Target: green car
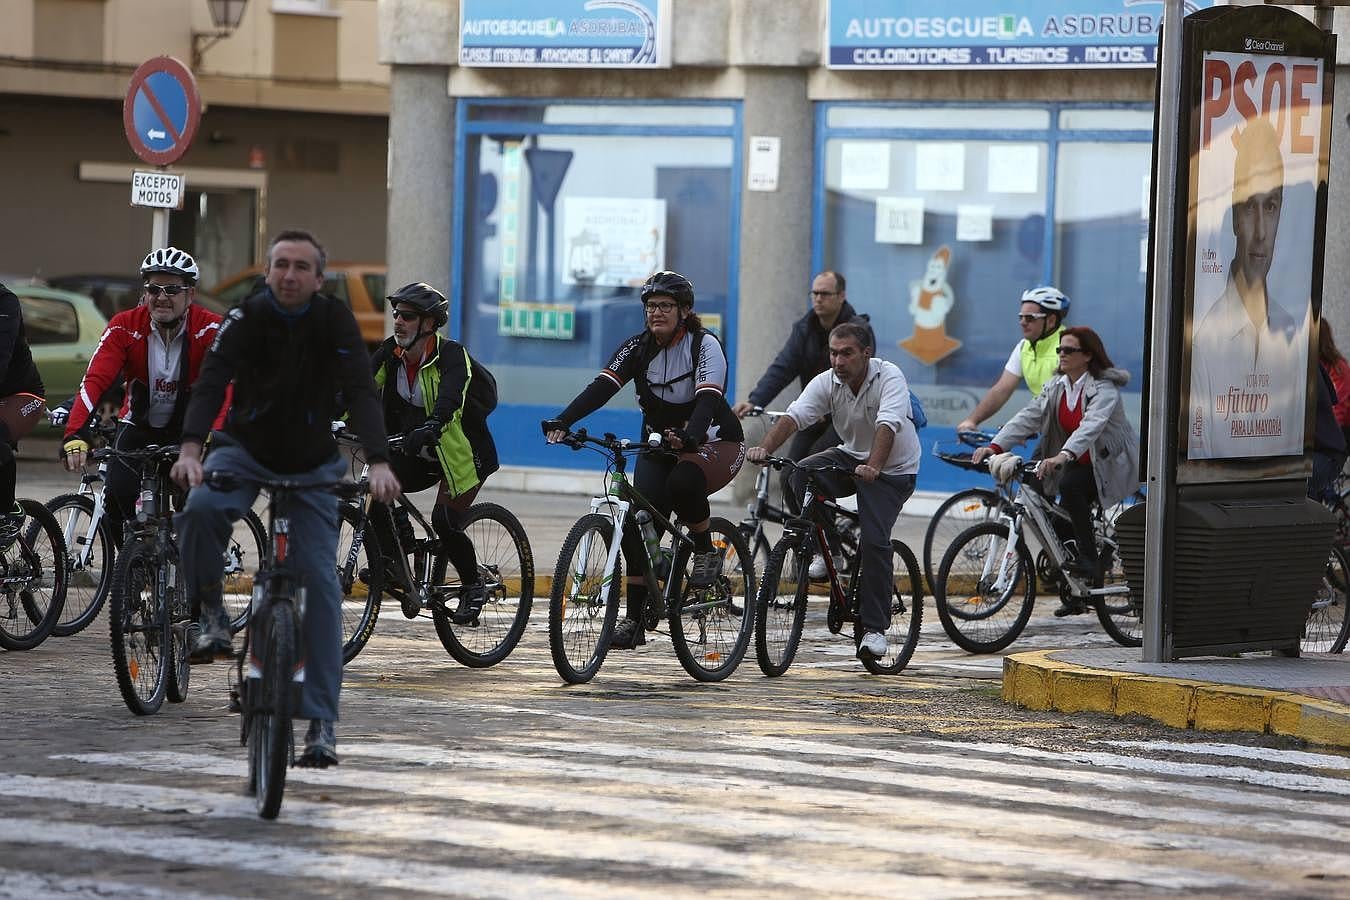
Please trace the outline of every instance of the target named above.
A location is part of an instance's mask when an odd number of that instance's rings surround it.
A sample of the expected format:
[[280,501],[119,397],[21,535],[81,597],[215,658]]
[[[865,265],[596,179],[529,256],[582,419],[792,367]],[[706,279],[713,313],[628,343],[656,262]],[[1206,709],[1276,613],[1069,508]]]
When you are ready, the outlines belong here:
[[58,405],[75,394],[84,376],[90,359],[108,322],[89,296],[62,290],[22,284],[8,286],[20,299],[28,343],[46,389],[46,397],[49,408]]

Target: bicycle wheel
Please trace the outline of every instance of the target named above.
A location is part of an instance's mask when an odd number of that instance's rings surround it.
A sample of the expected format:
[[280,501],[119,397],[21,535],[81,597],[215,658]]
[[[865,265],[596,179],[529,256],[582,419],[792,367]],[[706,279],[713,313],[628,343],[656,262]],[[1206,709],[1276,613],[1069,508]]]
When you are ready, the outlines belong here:
[[757,663],[765,676],[776,677],[785,673],[795,657],[801,637],[808,600],[810,554],[797,552],[801,538],[788,534],[778,542],[764,571],[756,605],[755,622],[755,642]]
[[1350,564],[1344,551],[1339,546],[1332,546],[1327,563],[1317,592],[1313,599],[1300,644],[1301,653],[1342,653],[1350,636],[1350,619],[1347,615],[1347,597],[1350,593]]
[[[1096,599],[1096,612],[1104,631],[1120,645],[1130,647],[1142,647],[1142,627],[1143,609],[1142,598],[1131,593],[1102,596]],[[1103,542],[1098,551],[1102,566],[1102,586],[1128,585],[1118,550],[1113,541]]]
[[29,521],[24,525],[9,546],[0,551],[0,575],[5,576],[5,584],[0,589],[0,647],[10,650],[27,650],[37,646],[50,635],[62,612],[67,588],[66,552],[60,529],[55,519],[41,503],[21,498],[19,503]]
[[94,500],[88,496],[68,493],[56,497],[45,504],[57,521],[67,548],[67,567],[68,579],[66,600],[62,614],[52,629],[53,636],[62,637],[72,636],[85,629],[97,616],[105,603],[111,584],[116,544],[107,517],[101,517],[93,530]]
[[189,658],[191,651],[188,636],[188,629],[193,620],[190,613],[190,606],[184,590],[181,565],[175,565],[176,581],[173,592],[174,600],[170,612],[167,641],[168,651],[166,698],[171,702],[178,703],[186,700],[189,687],[191,667]]
[[268,606],[267,622],[263,634],[261,677],[249,690],[252,720],[249,735],[249,776],[259,816],[268,820],[276,818],[281,805],[292,746],[292,729],[291,676],[296,663],[296,623],[294,611],[288,602],[273,602]]
[[614,539],[613,522],[607,517],[592,512],[578,520],[563,541],[553,578],[550,594],[549,619],[550,650],[555,667],[561,677],[570,684],[585,683],[592,679],[604,661],[618,613],[622,575],[622,557],[616,558],[614,571],[607,577],[605,572],[611,543]]
[[957,536],[973,525],[991,519],[997,514],[998,496],[994,491],[984,488],[971,488],[959,492],[946,499],[932,516],[925,532],[923,546],[923,571],[930,594],[936,594],[935,579],[938,567],[948,548]]
[[250,509],[236,525],[225,553],[222,597],[225,610],[230,619],[232,635],[238,633],[247,623],[251,605],[254,572],[265,556],[267,531],[258,515]]
[[[682,580],[682,597],[669,617],[671,641],[680,663],[694,679],[705,682],[721,681],[733,673],[743,658],[751,637],[753,626],[753,605],[757,596],[755,571],[749,548],[737,526],[723,518],[715,517],[710,520],[709,532],[714,546],[721,558],[721,568],[712,586],[705,590],[687,588],[689,572],[687,567]],[[684,556],[686,567],[691,564],[692,556]]]
[[[860,654],[860,660],[869,672],[876,675],[896,675],[906,667],[916,650],[921,630],[923,607],[923,585],[917,561],[908,546],[897,540],[892,540],[893,583],[890,610],[890,625],[885,634],[889,649],[886,657],[878,658],[868,654]],[[861,638],[861,620],[856,625],[857,637]],[[861,584],[860,579],[854,578],[854,584]]]
[[[1013,551],[1008,547],[1009,529],[1001,523],[988,522],[973,526],[961,534],[946,551],[939,570],[935,602],[944,630],[957,645],[971,653],[992,653],[1004,649],[1018,637],[1029,620],[1035,600],[1035,573],[1029,552],[1022,542]],[[1009,551],[1013,553],[1012,564],[1000,583],[1000,570]]]
[[153,547],[143,541],[136,541],[122,551],[115,568],[109,602],[109,619],[112,657],[119,690],[128,708],[137,715],[149,715],[158,712],[165,698],[168,673],[168,625],[164,598],[157,588],[159,561]]
[[[480,575],[485,587],[485,601],[475,620],[464,624],[456,624],[452,615],[454,610],[441,603],[432,604],[432,615],[437,633],[447,652],[461,664],[475,668],[489,667],[505,659],[519,642],[528,623],[534,595],[534,567],[532,553],[524,527],[510,511],[494,503],[481,503],[470,507],[465,518],[465,532],[474,548]],[[458,596],[458,587],[447,587],[448,556],[439,553],[433,562],[431,584],[446,599]]]
[[[340,513],[337,563],[339,584],[342,592],[341,615],[343,638],[343,662],[349,663],[360,653],[372,635],[381,607],[384,567],[383,556],[374,529],[362,524],[362,511],[344,503],[340,508]],[[354,548],[353,543],[361,530],[361,544]]]

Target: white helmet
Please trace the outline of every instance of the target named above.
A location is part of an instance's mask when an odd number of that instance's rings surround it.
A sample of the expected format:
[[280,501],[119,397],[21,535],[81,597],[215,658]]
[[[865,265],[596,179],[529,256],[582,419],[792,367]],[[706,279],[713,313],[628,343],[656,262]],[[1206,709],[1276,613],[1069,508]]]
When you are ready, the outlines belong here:
[[193,257],[187,253],[174,247],[166,247],[151,251],[145,258],[140,268],[140,275],[144,277],[149,274],[159,272],[182,276],[192,284],[196,284],[199,278],[199,269]]
[[1071,303],[1070,298],[1052,286],[1041,286],[1024,291],[1021,296],[1020,303],[1033,303],[1046,310],[1060,313],[1061,320],[1068,313]]

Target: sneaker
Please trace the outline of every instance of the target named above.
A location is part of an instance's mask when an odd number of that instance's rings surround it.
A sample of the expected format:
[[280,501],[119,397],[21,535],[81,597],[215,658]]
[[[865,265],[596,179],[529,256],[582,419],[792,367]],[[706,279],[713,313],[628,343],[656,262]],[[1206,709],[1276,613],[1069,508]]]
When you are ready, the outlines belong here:
[[624,618],[616,626],[610,640],[610,650],[630,650],[636,647],[645,645],[645,630],[632,619]]
[[712,586],[721,572],[722,556],[716,549],[693,554],[691,569],[688,586],[694,589],[706,588]]
[[214,617],[204,610],[198,627],[199,631],[191,645],[189,660],[190,664],[205,664],[220,660],[232,659],[234,657],[229,623],[224,610],[220,609]]
[[334,723],[330,720],[311,719],[309,728],[306,735],[304,752],[296,763],[299,767],[323,769],[340,764],[336,751],[336,741]]
[[486,599],[486,589],[484,583],[478,583],[464,586],[461,590],[458,606],[451,616],[452,621],[456,624],[474,626],[478,625],[478,618]]
[[864,634],[859,644],[859,653],[867,652],[876,659],[882,659],[888,654],[889,648],[884,634],[878,631],[868,630]]
[[1060,618],[1075,615],[1083,614],[1087,612],[1087,606],[1080,600],[1074,598],[1070,598],[1061,601],[1060,606],[1053,611],[1053,615]]
[[[824,557],[817,555],[812,560],[808,569],[808,576],[811,581],[822,582],[828,580],[828,571]],[[835,555],[833,559],[835,570],[838,575],[842,575],[846,569],[846,561],[842,555]]]

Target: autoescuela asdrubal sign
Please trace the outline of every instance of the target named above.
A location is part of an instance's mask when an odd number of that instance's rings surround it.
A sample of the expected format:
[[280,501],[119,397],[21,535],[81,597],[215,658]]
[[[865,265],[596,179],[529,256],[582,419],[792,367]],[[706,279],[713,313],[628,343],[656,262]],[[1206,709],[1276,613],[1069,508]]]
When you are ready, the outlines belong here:
[[[928,0],[830,0],[827,27],[827,66],[842,69],[937,69],[1114,68],[1151,67],[1156,64],[1163,0],[967,0],[939,5]],[[1187,14],[1215,5],[1215,0],[1185,0]]]
[[671,0],[461,0],[460,59],[461,66],[567,68],[668,68],[671,64]]

